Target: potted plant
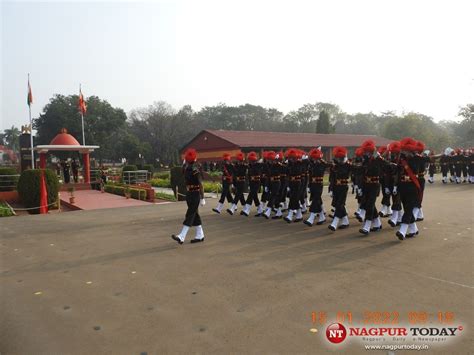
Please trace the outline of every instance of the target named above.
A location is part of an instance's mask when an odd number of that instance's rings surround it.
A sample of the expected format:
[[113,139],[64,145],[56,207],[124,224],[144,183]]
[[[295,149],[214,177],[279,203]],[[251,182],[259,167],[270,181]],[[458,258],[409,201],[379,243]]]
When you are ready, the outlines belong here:
[[74,197],[75,188],[76,187],[72,186],[68,188],[68,191],[70,194],[69,200],[71,204],[74,204],[75,202],[75,195]]
[[127,199],[129,199],[131,196],[131,190],[129,186],[126,186],[124,190],[124,194]]

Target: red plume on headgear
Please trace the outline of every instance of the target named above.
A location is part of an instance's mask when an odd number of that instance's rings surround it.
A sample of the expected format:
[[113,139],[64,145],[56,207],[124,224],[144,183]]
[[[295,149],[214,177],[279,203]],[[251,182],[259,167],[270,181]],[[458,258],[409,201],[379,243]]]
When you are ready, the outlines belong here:
[[359,148],[356,148],[355,152],[355,156],[358,157],[362,157],[364,153],[364,151],[361,147],[357,147]]
[[364,152],[368,152],[373,153],[376,149],[376,147],[374,141],[370,140],[367,140],[362,143],[361,148],[362,148]]
[[197,157],[197,153],[195,149],[189,149],[185,152],[184,157],[184,158],[187,163],[191,163],[195,161],[196,161]]
[[344,158],[347,154],[347,149],[344,147],[338,146],[333,149],[333,156],[337,158]]
[[399,141],[395,141],[391,143],[390,142],[388,150],[393,153],[400,153],[401,149],[401,145]]
[[387,151],[387,147],[385,146],[381,146],[378,148],[378,152],[381,156],[382,155]]
[[276,157],[276,153],[273,151],[270,151],[266,152],[266,159],[269,160],[275,160]]
[[289,158],[297,158],[298,156],[298,151],[296,149],[292,148],[291,148],[286,151],[286,157]]
[[230,161],[231,159],[231,154],[227,153],[224,153],[222,159],[225,161]]
[[401,150],[404,151],[408,151],[412,152],[416,151],[416,141],[413,139],[409,137],[407,137],[400,140]]
[[425,149],[425,144],[421,141],[417,141],[416,144],[416,150],[418,153],[422,153]]
[[236,159],[239,161],[244,161],[245,158],[243,153],[240,152],[236,154]]
[[256,152],[252,151],[247,155],[248,160],[251,161],[256,161],[258,160],[258,156],[257,156]]
[[318,159],[322,158],[323,154],[322,154],[321,150],[317,149],[312,149],[309,154],[312,159]]

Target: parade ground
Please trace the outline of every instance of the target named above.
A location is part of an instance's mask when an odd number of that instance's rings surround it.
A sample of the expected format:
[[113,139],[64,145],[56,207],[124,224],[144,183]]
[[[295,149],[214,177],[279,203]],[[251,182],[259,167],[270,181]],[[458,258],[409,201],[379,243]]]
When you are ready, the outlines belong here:
[[[355,209],[354,195],[348,195],[351,228],[331,232],[326,225],[309,227],[301,223],[288,224],[283,221],[212,213],[217,199],[207,199],[206,207],[200,207],[206,239],[204,243],[190,244],[195,230],[189,231],[185,244],[179,246],[169,236],[180,231],[186,207],[184,202],[156,205],[3,218],[0,222],[0,273],[1,301],[0,354],[160,354],[189,353],[314,354],[339,352],[350,354],[409,354],[417,351],[368,351],[359,343],[332,345],[325,338],[327,324],[335,320],[337,313],[352,314],[354,324],[361,325],[368,312],[399,313],[399,323],[409,324],[409,312],[427,312],[427,326],[439,326],[438,312],[455,315],[451,326],[463,326],[463,333],[449,344],[433,345],[421,353],[473,354],[473,306],[474,292],[473,269],[473,185],[444,185],[437,183],[426,188],[423,208],[426,220],[418,223],[421,235],[401,242],[383,218],[383,230],[364,236],[359,233],[360,223],[352,216]],[[319,314],[327,314],[327,323],[320,324]],[[324,201],[327,209],[330,201],[325,188]]]

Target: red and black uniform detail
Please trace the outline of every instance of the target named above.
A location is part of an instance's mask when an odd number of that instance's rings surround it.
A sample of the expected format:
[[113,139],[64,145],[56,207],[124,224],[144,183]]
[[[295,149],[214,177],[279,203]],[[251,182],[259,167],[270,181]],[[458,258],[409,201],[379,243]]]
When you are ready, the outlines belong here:
[[308,181],[310,192],[311,205],[309,211],[313,213],[322,213],[322,208],[323,202],[321,197],[323,190],[323,182],[324,176],[326,169],[331,165],[323,160],[317,160],[315,161],[311,161],[308,168],[309,172],[309,177]]
[[261,176],[263,168],[263,164],[256,162],[251,162],[248,166],[249,193],[246,202],[247,205],[252,205],[252,201],[256,206],[260,206],[260,202],[258,197],[258,193],[260,188],[261,180]]
[[198,210],[201,198],[203,198],[202,193],[202,175],[199,167],[197,163],[187,163],[183,168],[183,172],[187,191],[186,196],[187,210],[183,224],[184,225],[189,227],[194,226],[198,226],[202,224],[201,218],[198,212]]
[[219,203],[224,203],[227,198],[227,202],[231,203],[233,202],[233,198],[230,190],[233,180],[233,165],[229,162],[224,162],[222,166],[222,191],[221,196],[219,200]]
[[335,208],[334,217],[342,218],[348,214],[345,207],[348,190],[348,186],[352,165],[348,162],[339,162],[335,161],[330,170],[330,185],[329,189],[333,194],[333,205]]

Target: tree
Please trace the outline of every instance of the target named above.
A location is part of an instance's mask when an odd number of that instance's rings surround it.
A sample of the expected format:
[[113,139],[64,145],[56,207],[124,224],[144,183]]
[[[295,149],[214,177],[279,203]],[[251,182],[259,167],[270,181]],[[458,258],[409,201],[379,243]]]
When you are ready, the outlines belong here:
[[19,150],[19,137],[20,133],[19,129],[14,126],[13,125],[10,129],[6,129],[4,130],[3,139],[5,142],[7,147],[11,149],[16,152],[20,151]]
[[320,112],[316,127],[316,132],[319,133],[327,134],[331,132],[330,119],[329,114],[325,111],[324,110]]
[[[100,149],[96,150],[93,154],[101,160],[105,158],[110,158],[114,153],[115,146],[114,133],[124,127],[127,119],[125,112],[121,109],[112,107],[107,101],[102,100],[95,96],[92,96],[87,99],[87,113],[84,118],[85,136],[87,145],[99,145]],[[38,144],[47,144],[64,128],[82,144],[82,130],[80,114],[77,106],[78,102],[78,95],[73,95],[65,96],[56,94],[44,108],[42,113],[39,118],[34,119],[33,125],[37,132],[37,140]]]

